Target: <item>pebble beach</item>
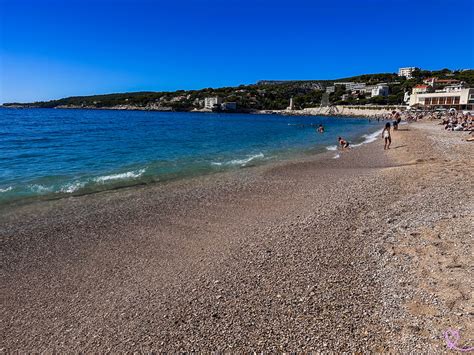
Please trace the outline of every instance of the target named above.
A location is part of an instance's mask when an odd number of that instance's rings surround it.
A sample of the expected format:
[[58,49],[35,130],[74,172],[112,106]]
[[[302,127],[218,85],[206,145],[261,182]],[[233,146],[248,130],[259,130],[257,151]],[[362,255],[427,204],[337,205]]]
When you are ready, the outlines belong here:
[[392,149],[384,152],[382,139],[339,153],[336,160],[333,152],[180,181],[122,189],[0,209],[2,303],[1,312],[1,352],[189,352],[193,351],[284,352],[302,351],[331,352],[391,352],[450,353],[444,334],[449,328],[459,332],[458,348],[474,346],[473,274],[472,269],[473,192],[470,183],[474,176],[472,142],[466,142],[466,132],[448,132],[431,120],[402,125],[393,135]]

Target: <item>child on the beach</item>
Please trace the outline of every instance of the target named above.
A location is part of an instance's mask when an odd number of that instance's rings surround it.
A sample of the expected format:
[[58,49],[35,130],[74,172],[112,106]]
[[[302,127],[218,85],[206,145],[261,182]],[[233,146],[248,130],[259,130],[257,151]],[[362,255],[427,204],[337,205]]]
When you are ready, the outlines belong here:
[[391,141],[391,136],[390,127],[391,127],[389,122],[387,122],[382,132],[382,136],[384,140],[385,144],[384,145],[384,150],[389,149],[390,149]]
[[341,137],[338,137],[338,141],[341,148],[341,149],[345,149],[349,147],[349,142],[348,142]]

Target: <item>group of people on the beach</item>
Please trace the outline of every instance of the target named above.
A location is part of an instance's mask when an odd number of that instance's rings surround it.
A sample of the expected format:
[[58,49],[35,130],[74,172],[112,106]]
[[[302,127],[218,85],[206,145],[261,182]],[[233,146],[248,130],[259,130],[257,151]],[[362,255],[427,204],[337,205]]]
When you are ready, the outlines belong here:
[[[428,120],[441,120],[440,125],[444,125],[446,130],[459,131],[470,131],[474,130],[474,116],[469,112],[464,113],[455,110],[455,109],[451,109],[447,111],[425,111],[417,112],[407,111],[402,113],[406,121],[411,122],[409,121]],[[462,129],[456,126],[461,125]]]
[[389,119],[395,115],[398,122],[403,118],[406,122],[415,122],[419,120],[440,120],[440,125],[443,125],[446,130],[455,131],[467,131],[471,132],[474,131],[474,116],[469,112],[463,113],[452,108],[445,111],[434,111],[430,110],[420,111],[406,111],[393,113],[389,116],[383,116],[383,119]]
[[[402,119],[400,113],[393,111],[391,117],[387,118],[393,120],[392,124],[390,122],[386,122],[383,130],[382,131],[382,137],[384,140],[384,150],[390,149],[390,146],[392,142],[391,129],[392,125],[394,130],[398,130],[398,127]],[[338,138],[338,146],[341,150],[345,150],[349,148],[351,144],[347,140],[340,136]],[[325,128],[321,125],[320,125],[316,132],[323,133]],[[380,117],[376,118],[379,123]],[[384,117],[383,119],[388,119]],[[371,121],[371,119],[368,120]]]
[[[430,119],[428,120],[438,119],[442,121],[439,124],[444,126],[445,130],[454,131],[468,131],[470,136],[474,130],[474,116],[468,112],[464,113],[452,109],[444,112],[435,112],[431,111],[419,112],[406,111],[402,112],[393,111],[390,115],[383,115],[385,116],[375,118],[379,122],[382,120],[388,120],[391,122],[386,122],[382,131],[382,137],[384,141],[384,150],[389,150],[392,142],[392,129],[397,131],[403,118],[406,122],[412,122],[424,119]],[[341,137],[338,137],[338,145],[340,149],[344,150],[349,148],[350,144],[347,140]],[[466,141],[474,141],[474,137],[469,137]],[[369,122],[373,119],[373,118],[369,118]]]
[[452,114],[442,118],[442,122],[439,124],[444,126],[445,130],[454,131],[467,131],[471,133],[468,134],[472,134],[471,132],[474,131],[474,121],[472,116],[468,115],[461,114],[455,115],[457,114]]
[[[382,136],[384,140],[384,150],[390,149],[391,141],[391,126],[390,122],[387,122],[384,127],[382,132]],[[349,149],[350,144],[347,140],[340,136],[338,138],[338,147],[343,150]],[[401,121],[401,117],[399,113],[394,111],[393,116],[394,119],[393,124],[394,130],[398,130],[398,126]],[[324,126],[320,123],[316,129],[316,133],[324,133]],[[380,121],[380,118],[377,120]]]
[[[469,132],[469,135],[471,135],[474,130],[474,117],[469,111],[465,112],[458,111],[452,108],[446,111],[425,111],[417,112],[407,111],[402,113],[406,121],[411,122],[409,121],[428,120],[440,120],[439,126],[440,125],[444,126],[444,129],[448,131],[458,131]],[[474,141],[474,137],[470,137],[466,139],[469,141]]]

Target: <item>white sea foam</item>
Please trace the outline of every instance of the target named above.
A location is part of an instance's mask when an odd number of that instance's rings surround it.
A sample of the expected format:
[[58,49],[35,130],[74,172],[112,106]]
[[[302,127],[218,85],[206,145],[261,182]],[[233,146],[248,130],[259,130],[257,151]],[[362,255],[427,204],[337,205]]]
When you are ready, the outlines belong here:
[[67,183],[60,188],[59,192],[66,193],[72,193],[84,187],[86,183],[84,182],[80,182],[76,181],[76,182]]
[[383,130],[384,129],[381,129],[373,133],[368,135],[364,135],[365,139],[366,138],[364,142],[363,143],[365,144],[370,143],[376,140],[381,134]]
[[237,159],[229,161],[230,165],[245,165],[253,160],[265,157],[263,153],[260,153],[249,157],[245,159]]
[[38,184],[32,184],[34,185],[29,185],[29,187],[32,192],[39,193],[41,194],[42,193],[52,192],[53,190],[54,189],[50,186],[46,186]]
[[2,193],[10,191],[13,189],[10,185],[9,187],[5,188],[0,188],[0,193]]
[[141,176],[145,173],[146,169],[140,169],[140,170],[123,173],[108,175],[98,177],[93,179],[93,181],[97,182],[102,183],[113,180],[114,180],[135,179],[140,177]]
[[382,129],[370,134],[363,135],[364,139],[365,138],[363,142],[357,144],[353,144],[352,147],[356,147],[373,142],[380,136],[383,130],[384,129]]
[[259,154],[248,156],[247,158],[241,159],[236,159],[226,162],[215,162],[211,163],[212,165],[219,166],[230,166],[237,165],[244,166],[254,160],[264,158],[264,154],[263,153],[259,153]]
[[336,146],[338,145],[331,145],[333,146],[328,146],[325,148],[329,151],[336,151],[338,147]]

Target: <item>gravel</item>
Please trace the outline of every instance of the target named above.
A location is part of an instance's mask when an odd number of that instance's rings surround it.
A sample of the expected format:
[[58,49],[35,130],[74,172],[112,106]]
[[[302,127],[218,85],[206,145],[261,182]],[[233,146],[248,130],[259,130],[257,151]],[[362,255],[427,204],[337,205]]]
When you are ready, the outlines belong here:
[[[381,140],[341,154],[338,160],[324,154],[303,159],[188,180],[5,208],[0,213],[2,304],[1,312],[2,352],[79,351],[233,351],[440,352],[447,351],[441,332],[449,325],[461,327],[461,343],[472,344],[472,315],[472,194],[466,181],[472,181],[472,148],[459,138],[428,123],[417,123],[394,133],[393,149],[384,153]],[[456,290],[461,296],[449,297]],[[435,141],[420,139],[428,135]]]

